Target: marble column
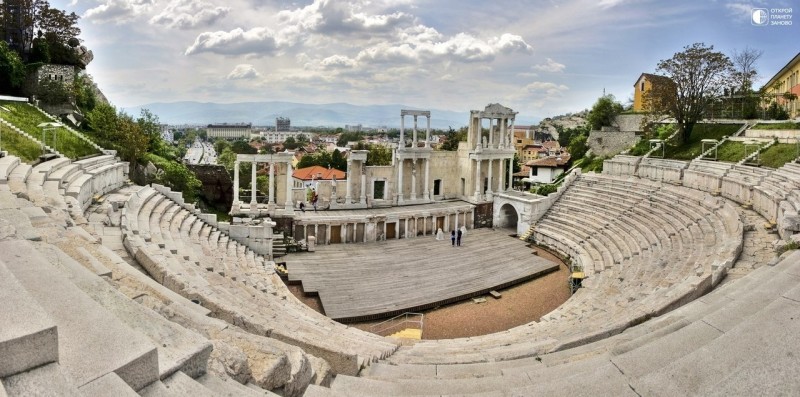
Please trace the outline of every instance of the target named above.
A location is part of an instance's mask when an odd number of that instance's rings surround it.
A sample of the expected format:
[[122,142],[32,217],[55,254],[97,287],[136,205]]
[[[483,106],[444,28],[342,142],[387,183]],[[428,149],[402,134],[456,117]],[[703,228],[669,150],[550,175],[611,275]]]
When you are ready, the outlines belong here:
[[489,148],[493,148],[493,144],[494,126],[494,119],[490,118],[489,127],[488,146]]
[[363,172],[364,163],[362,161],[359,166],[362,167],[361,180],[361,188],[360,195],[359,200],[360,198],[360,203],[366,205],[366,176]]
[[417,146],[417,136],[418,120],[418,116],[414,114],[413,118],[414,122],[413,129],[412,143],[413,141],[412,147],[416,148]]
[[397,200],[398,204],[402,204],[404,200],[403,195],[403,170],[404,160],[400,159],[399,162],[398,170],[397,193]]
[[431,123],[430,116],[426,116],[427,125],[426,134],[426,139],[424,147],[426,148],[430,147],[430,137],[431,133],[430,124]]
[[398,147],[401,148],[405,147],[404,140],[404,124],[405,116],[402,116],[401,114],[401,119],[400,136],[399,143]]
[[423,195],[425,200],[429,200],[431,199],[430,194],[430,159],[428,158],[429,159],[424,159],[425,163],[425,174],[424,181],[425,185],[423,191]]
[[506,163],[504,159],[500,159],[499,161],[498,180],[498,185],[496,191],[497,193],[505,191],[504,186],[504,178],[505,174],[504,169],[505,163]]
[[480,171],[481,167],[481,161],[477,159],[475,161],[475,169],[476,167],[475,176],[475,187],[474,198],[476,201],[480,201],[481,197],[481,183],[480,179],[481,173]]
[[254,159],[251,164],[252,175],[251,176],[251,200],[250,202],[251,206],[257,205],[257,163]]
[[293,212],[292,189],[292,166],[291,162],[287,161],[286,166],[287,171],[286,174],[286,196],[285,209]]
[[269,166],[269,192],[268,190],[269,198],[269,204],[275,204],[276,202],[274,195],[275,195],[275,186],[274,181],[275,171],[274,173],[275,163],[270,161]]
[[415,200],[417,199],[416,194],[416,183],[417,185],[416,178],[416,165],[417,161],[416,159],[412,159],[411,178],[411,189],[410,196],[411,200]]
[[352,187],[351,186],[353,178],[353,164],[352,160],[348,157],[347,164],[347,174],[346,187],[345,204],[348,205],[351,203],[351,191]]
[[239,202],[239,169],[240,163],[239,161],[235,161],[234,166],[234,172],[233,195],[233,203],[235,203]]
[[458,220],[459,214],[457,210],[456,209],[455,216],[455,225],[454,230],[456,230],[457,232],[459,225],[459,218]]

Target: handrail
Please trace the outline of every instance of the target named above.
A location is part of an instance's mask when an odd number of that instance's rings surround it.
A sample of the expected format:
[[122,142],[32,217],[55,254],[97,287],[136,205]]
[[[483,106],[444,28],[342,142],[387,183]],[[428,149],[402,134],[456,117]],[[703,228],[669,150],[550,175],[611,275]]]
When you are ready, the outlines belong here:
[[[374,325],[371,328],[371,332],[382,336],[386,336],[403,329],[413,328],[423,330],[424,324],[424,314],[420,313],[407,312]],[[413,316],[416,319],[409,319]]]

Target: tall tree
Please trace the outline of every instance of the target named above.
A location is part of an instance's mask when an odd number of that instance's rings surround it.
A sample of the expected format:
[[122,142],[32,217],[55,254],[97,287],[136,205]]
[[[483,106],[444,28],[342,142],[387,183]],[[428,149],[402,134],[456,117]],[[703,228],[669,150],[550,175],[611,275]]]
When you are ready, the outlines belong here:
[[599,130],[604,126],[611,126],[615,119],[623,110],[622,105],[616,101],[613,95],[609,94],[601,97],[594,104],[588,116],[588,120],[593,130]]
[[733,65],[730,59],[723,53],[714,51],[713,46],[707,46],[702,43],[696,43],[689,46],[685,46],[683,51],[674,54],[672,58],[660,61],[657,66],[657,73],[665,76],[671,79],[672,84],[657,84],[644,94],[644,101],[645,107],[650,113],[667,115],[675,119],[679,129],[679,136],[682,143],[687,143],[695,124],[702,119],[705,111],[717,97],[721,95],[726,87],[730,87],[733,80]]
[[734,66],[734,70],[733,77],[738,85],[737,89],[743,92],[749,92],[752,88],[752,84],[757,76],[756,63],[763,54],[763,50],[759,50],[748,47],[742,50],[734,50],[731,59]]
[[24,81],[25,77],[25,67],[19,55],[9,47],[5,41],[0,40],[0,93],[12,94],[16,94]]

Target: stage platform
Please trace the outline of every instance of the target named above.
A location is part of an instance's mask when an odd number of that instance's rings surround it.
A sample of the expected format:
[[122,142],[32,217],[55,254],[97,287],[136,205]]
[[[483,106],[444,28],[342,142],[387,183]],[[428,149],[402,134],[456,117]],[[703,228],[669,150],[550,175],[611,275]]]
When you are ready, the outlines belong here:
[[460,247],[452,247],[448,234],[445,240],[437,241],[434,237],[402,239],[362,244],[339,244],[317,247],[317,252],[288,254],[285,258],[290,282],[302,282],[305,293],[317,293],[327,316],[343,322],[359,321],[391,316],[405,312],[433,307],[471,297],[528,280],[558,269],[559,265],[534,255],[524,242],[510,235],[510,230],[473,229],[467,232]]

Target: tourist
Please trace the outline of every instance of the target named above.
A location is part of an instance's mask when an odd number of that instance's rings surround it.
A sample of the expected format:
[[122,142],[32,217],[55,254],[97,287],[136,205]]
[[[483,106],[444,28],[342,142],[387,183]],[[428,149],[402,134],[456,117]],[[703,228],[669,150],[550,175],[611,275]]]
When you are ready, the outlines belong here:
[[303,212],[305,212],[305,206],[304,202],[301,201],[299,205],[300,210]]
[[457,246],[461,246],[462,234],[462,230],[458,228],[456,242]]
[[318,196],[316,192],[314,192],[312,196],[312,203],[314,210],[314,212],[317,212],[317,208]]
[[456,237],[455,230],[451,230],[451,234],[450,239],[451,237],[451,243],[454,248],[455,246]]

